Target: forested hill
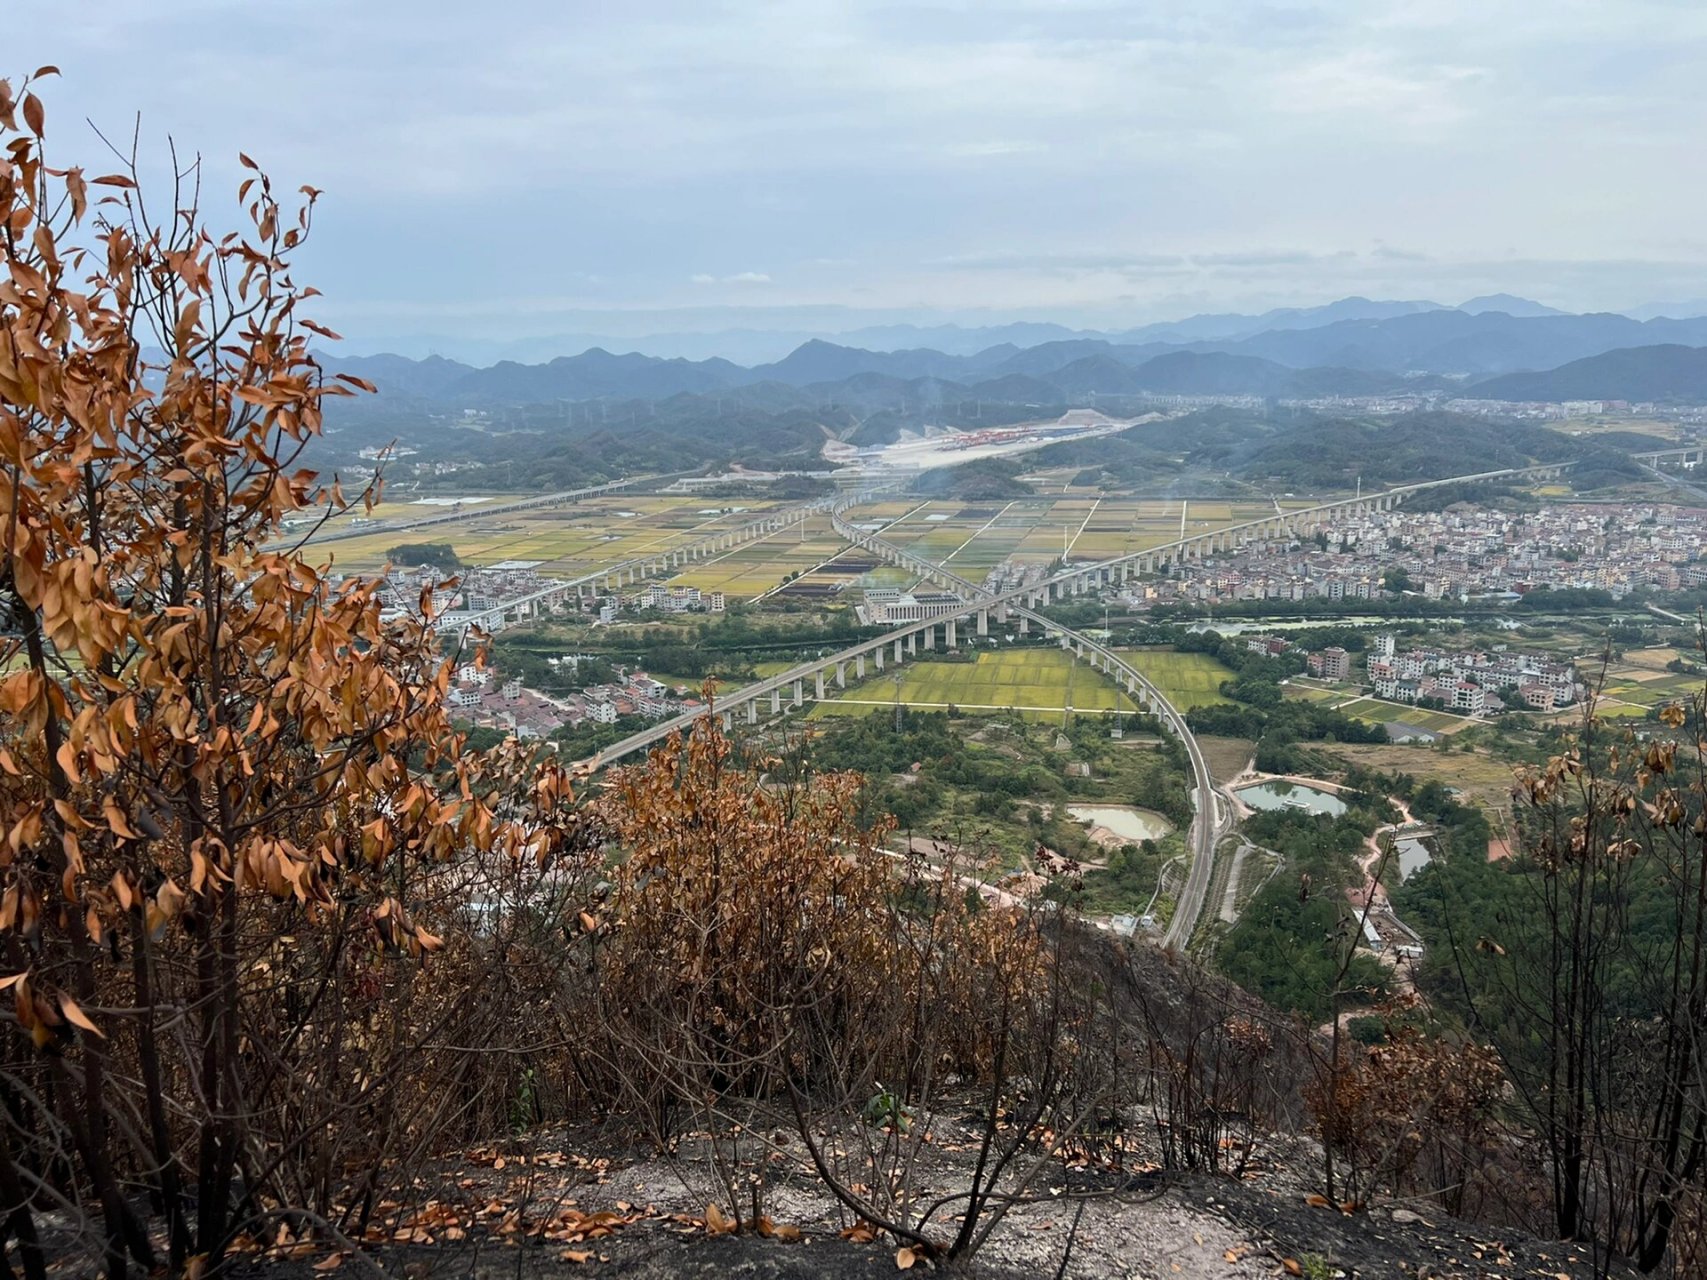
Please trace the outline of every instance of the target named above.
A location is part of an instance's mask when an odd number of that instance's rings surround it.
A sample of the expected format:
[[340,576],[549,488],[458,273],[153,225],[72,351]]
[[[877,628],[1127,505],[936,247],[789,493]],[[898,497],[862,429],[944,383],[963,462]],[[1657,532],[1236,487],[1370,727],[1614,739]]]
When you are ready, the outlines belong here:
[[1140,424],[1114,436],[1050,446],[1034,455],[1034,466],[1082,465],[1082,479],[1142,484],[1184,474],[1215,475],[1268,492],[1319,492],[1355,488],[1374,489],[1480,471],[1566,461],[1578,462],[1578,483],[1588,487],[1639,477],[1639,471],[1620,451],[1534,425],[1497,422],[1439,411],[1388,418],[1323,416],[1311,414],[1274,415],[1226,408],[1211,408],[1163,421]]
[[1550,371],[1508,374],[1477,385],[1473,394],[1483,398],[1522,401],[1612,400],[1697,403],[1707,400],[1707,348],[1666,344],[1611,351],[1571,362]]
[[[344,357],[333,351],[323,357],[329,371],[355,374],[374,382],[384,399],[408,402],[415,409],[487,411],[547,403],[667,399],[687,393],[771,407],[863,402],[862,389],[889,385],[916,402],[959,396],[1003,400],[1011,378],[1030,379],[1025,396],[1035,400],[1040,385],[1055,395],[1228,394],[1299,397],[1487,387],[1497,396],[1545,399],[1550,384],[1501,381],[1522,371],[1553,370],[1560,374],[1559,394],[1617,395],[1632,398],[1707,396],[1701,379],[1667,378],[1662,371],[1682,359],[1680,348],[1707,346],[1707,318],[1636,320],[1617,315],[1551,315],[1439,309],[1369,318],[1344,318],[1310,327],[1278,328],[1216,340],[1166,330],[1118,337],[1069,337],[1023,347],[1005,341],[965,355],[931,349],[873,350],[813,339],[780,360],[745,367],[722,358],[691,360],[591,349],[532,365],[507,360],[483,369],[436,357],[418,361],[395,355]],[[1638,371],[1625,390],[1596,390],[1576,375]],[[1647,352],[1577,371],[1572,364],[1612,353]],[[1652,396],[1642,390],[1655,377]]]

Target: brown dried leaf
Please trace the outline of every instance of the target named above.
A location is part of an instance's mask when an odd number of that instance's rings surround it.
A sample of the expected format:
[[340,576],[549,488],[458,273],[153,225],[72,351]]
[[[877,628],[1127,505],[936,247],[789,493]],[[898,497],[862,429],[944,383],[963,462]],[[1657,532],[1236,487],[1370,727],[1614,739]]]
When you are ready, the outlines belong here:
[[88,1017],[70,996],[62,992],[58,996],[58,1005],[65,1018],[74,1025],[104,1039],[104,1034]]

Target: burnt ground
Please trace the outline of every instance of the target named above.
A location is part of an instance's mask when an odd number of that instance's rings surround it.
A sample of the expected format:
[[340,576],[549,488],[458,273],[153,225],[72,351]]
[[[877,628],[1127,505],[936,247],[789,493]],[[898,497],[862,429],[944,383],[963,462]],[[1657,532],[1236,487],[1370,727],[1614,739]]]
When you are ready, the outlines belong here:
[[[1289,1259],[1309,1280],[1393,1278],[1397,1280],[1561,1280],[1595,1275],[1586,1254],[1557,1244],[1438,1219],[1378,1208],[1349,1217],[1252,1184],[1196,1175],[1170,1180],[1157,1198],[1144,1193],[1133,1200],[1088,1202],[1065,1275],[1133,1278],[1290,1276]],[[631,1280],[731,1276],[770,1280],[855,1280],[897,1273],[893,1242],[853,1243],[826,1231],[792,1244],[745,1235],[710,1238],[701,1229],[649,1220],[623,1229],[607,1239],[567,1249],[547,1244],[515,1244],[486,1234],[454,1244],[384,1247],[372,1255],[373,1267],[350,1257],[333,1274],[435,1280],[563,1280],[566,1276],[603,1275]],[[941,1269],[949,1274],[1004,1280],[1056,1275],[1073,1214],[1052,1204],[1053,1220],[1032,1218],[1018,1233],[1003,1232],[973,1266]],[[318,1280],[325,1253],[297,1261],[244,1261],[228,1273],[243,1280]]]
[[[897,1273],[896,1241],[843,1237],[854,1221],[799,1161],[771,1154],[763,1212],[799,1241],[707,1231],[707,1202],[722,1197],[703,1146],[664,1161],[643,1148],[616,1154],[609,1133],[557,1132],[465,1154],[435,1171],[434,1194],[394,1213],[383,1234],[393,1237],[335,1261],[325,1246],[304,1244],[296,1257],[241,1257],[220,1274],[244,1280],[312,1280],[325,1275],[443,1280],[552,1280],[594,1274],[634,1280],[726,1276],[773,1280],[849,1280]],[[1597,1274],[1586,1251],[1510,1232],[1456,1222],[1418,1204],[1380,1205],[1348,1215],[1309,1199],[1311,1146],[1292,1139],[1272,1145],[1267,1160],[1241,1180],[1201,1174],[1167,1175],[1148,1167],[1051,1166],[1032,1188],[1036,1200],[1015,1207],[971,1265],[938,1268],[922,1260],[910,1268],[998,1280],[1038,1277],[1143,1280],[1237,1280],[1298,1274],[1310,1280],[1584,1280]],[[920,1189],[941,1192],[963,1185],[975,1153],[945,1121],[945,1138],[923,1152]],[[612,1150],[608,1158],[571,1153]],[[780,1131],[766,1140],[790,1147]]]

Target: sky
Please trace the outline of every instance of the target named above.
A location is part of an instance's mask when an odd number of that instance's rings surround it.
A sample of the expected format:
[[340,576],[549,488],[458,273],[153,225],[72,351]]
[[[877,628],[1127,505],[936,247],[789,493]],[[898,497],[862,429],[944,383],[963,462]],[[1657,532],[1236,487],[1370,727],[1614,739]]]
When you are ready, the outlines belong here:
[[[1317,304],[1350,294],[1447,302],[1501,290],[1584,311],[1707,297],[1707,6],[1696,0],[941,0],[933,5],[816,0],[486,0],[62,0],[14,0],[0,76],[54,63],[62,76],[43,85],[54,161],[103,168],[102,132],[128,138],[139,117],[143,155],[159,161],[168,141],[203,157],[209,191],[234,194],[242,149],[288,190],[307,182],[325,191],[299,275],[327,294],[320,312],[358,349],[483,353],[524,338],[757,328],[841,331],[871,323],[1049,321],[1106,330],[1197,313]],[[236,205],[208,200],[215,224],[236,226]]]

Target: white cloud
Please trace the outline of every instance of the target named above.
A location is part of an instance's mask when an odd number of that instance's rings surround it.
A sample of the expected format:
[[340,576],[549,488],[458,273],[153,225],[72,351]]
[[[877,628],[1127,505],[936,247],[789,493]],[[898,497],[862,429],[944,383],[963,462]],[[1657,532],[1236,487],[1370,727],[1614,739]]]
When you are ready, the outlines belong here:
[[[58,63],[65,79],[46,88],[56,160],[103,163],[83,116],[121,135],[140,109],[145,134],[208,156],[212,192],[234,188],[239,148],[271,165],[285,190],[307,180],[328,190],[302,274],[353,314],[436,308],[531,326],[559,302],[604,309],[665,308],[762,297],[782,305],[853,304],[905,308],[1153,312],[1194,298],[1209,307],[1324,300],[1343,290],[1413,297],[1507,289],[1577,307],[1706,290],[1698,212],[1707,198],[1707,6],[1650,0],[1559,0],[1546,6],[1469,0],[1154,0],[937,0],[929,4],[818,0],[666,0],[622,7],[513,0],[498,13],[445,0],[319,0],[234,6],[221,0],[89,1],[70,6],[21,5],[8,23],[8,70]],[[758,261],[779,271],[717,269],[703,264]]]

